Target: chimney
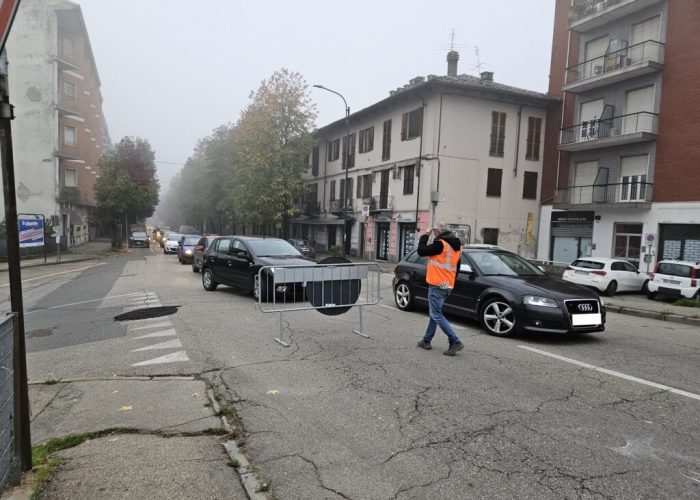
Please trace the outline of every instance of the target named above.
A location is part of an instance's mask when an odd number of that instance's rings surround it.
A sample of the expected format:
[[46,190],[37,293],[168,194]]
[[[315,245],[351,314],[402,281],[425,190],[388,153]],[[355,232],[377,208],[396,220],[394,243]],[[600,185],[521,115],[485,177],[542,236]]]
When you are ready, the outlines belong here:
[[447,76],[457,76],[457,69],[459,57],[459,52],[452,50],[448,52],[446,59],[448,64]]
[[492,82],[493,80],[493,72],[485,71],[483,72],[481,72],[480,75],[482,81],[487,81]]

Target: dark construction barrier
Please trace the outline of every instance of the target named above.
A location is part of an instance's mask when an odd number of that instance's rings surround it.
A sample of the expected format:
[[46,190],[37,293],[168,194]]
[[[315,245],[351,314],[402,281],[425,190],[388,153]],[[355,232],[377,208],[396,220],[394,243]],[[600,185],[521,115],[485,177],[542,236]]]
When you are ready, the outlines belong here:
[[280,336],[274,340],[286,347],[290,346],[284,339],[283,313],[315,309],[325,315],[337,315],[345,313],[355,306],[359,312],[359,329],[352,332],[359,336],[370,337],[362,331],[362,307],[378,304],[380,297],[380,279],[381,273],[377,263],[349,263],[343,258],[330,258],[317,264],[286,266],[266,266],[259,269],[254,286],[257,308],[264,313],[278,313],[280,322]]

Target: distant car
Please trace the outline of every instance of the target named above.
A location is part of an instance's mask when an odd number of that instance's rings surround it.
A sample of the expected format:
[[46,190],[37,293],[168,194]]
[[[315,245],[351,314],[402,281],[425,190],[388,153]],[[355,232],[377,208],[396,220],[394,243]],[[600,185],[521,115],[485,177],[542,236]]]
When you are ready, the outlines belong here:
[[206,258],[203,263],[202,270],[202,283],[205,290],[212,291],[216,289],[219,284],[240,288],[248,291],[257,299],[261,296],[263,301],[271,300],[275,293],[303,296],[302,287],[303,283],[299,282],[287,283],[276,283],[273,290],[266,280],[259,284],[258,273],[261,267],[278,265],[282,266],[295,265],[315,265],[314,261],[303,255],[285,240],[276,238],[241,236],[225,236],[214,239],[206,253]]
[[160,248],[164,248],[165,241],[167,240],[168,234],[172,233],[170,232],[172,231],[164,230],[161,234],[161,236],[159,240],[158,240]]
[[178,253],[179,245],[182,235],[178,233],[167,233],[164,244],[164,254]]
[[593,288],[608,296],[613,296],[617,292],[625,291],[636,292],[646,292],[646,283],[650,280],[647,275],[641,272],[632,264],[622,259],[595,257],[581,257],[573,262],[564,272],[562,278],[566,281]]
[[674,298],[678,299],[683,298],[700,300],[700,262],[666,260],[662,260],[657,263],[651,279],[648,284],[647,289],[647,297],[652,300],[658,296]]
[[203,261],[206,257],[206,252],[209,247],[214,240],[219,236],[217,235],[208,235],[200,238],[195,247],[194,250],[192,262],[192,272],[198,272],[202,269]]
[[150,244],[149,238],[146,232],[133,232],[129,235],[128,242],[128,247],[132,247],[132,248],[136,247],[149,248]]
[[292,245],[302,254],[309,257],[314,258],[316,257],[316,252],[315,248],[310,241],[303,239],[288,239],[287,241]]
[[195,248],[200,239],[200,235],[182,235],[179,245],[178,250],[178,259],[180,263],[184,265],[192,262]]
[[[547,275],[537,267],[518,255],[498,248],[466,245],[463,250],[455,287],[444,303],[444,311],[478,320],[488,334],[505,337],[524,332],[545,333],[583,333],[604,331],[606,314],[603,302],[595,292],[587,288]],[[399,262],[394,270],[393,288],[396,306],[404,312],[418,306],[428,307],[428,286],[426,282],[427,257],[422,257],[414,250]]]

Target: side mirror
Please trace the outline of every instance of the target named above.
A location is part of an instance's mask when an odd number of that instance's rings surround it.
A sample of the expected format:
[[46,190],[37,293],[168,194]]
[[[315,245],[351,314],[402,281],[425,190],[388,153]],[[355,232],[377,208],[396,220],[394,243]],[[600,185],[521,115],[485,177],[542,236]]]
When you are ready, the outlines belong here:
[[540,271],[545,272],[546,272],[545,268],[543,266],[539,265],[537,266]]

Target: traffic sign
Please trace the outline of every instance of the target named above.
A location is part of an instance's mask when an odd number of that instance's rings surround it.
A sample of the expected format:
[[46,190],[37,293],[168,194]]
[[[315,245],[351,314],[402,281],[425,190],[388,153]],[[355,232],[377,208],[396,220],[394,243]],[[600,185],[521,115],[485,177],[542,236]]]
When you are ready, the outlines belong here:
[[0,52],[3,50],[19,4],[21,0],[0,0]]

